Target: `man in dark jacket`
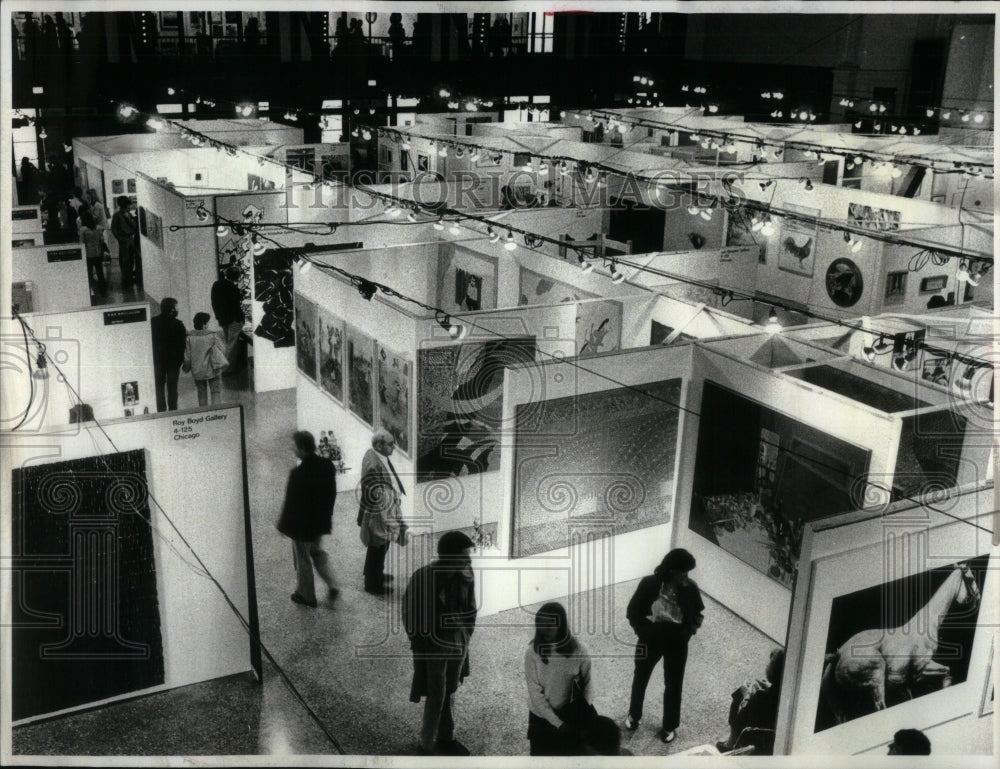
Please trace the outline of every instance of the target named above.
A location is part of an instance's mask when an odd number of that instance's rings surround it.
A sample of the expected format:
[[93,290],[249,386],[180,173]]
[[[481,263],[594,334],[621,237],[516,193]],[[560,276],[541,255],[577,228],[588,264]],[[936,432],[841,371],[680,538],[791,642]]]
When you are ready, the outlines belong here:
[[437,544],[438,559],[416,571],[411,578],[403,597],[402,617],[413,655],[414,669],[410,698],[413,703],[425,698],[420,738],[419,754],[469,755],[469,750],[455,739],[451,700],[459,684],[469,673],[468,648],[477,617],[474,576],[471,566],[471,553],[475,545],[467,535],[459,531],[449,531],[442,535]]
[[329,460],[316,454],[315,437],[309,431],[298,431],[293,434],[294,452],[301,462],[290,472],[282,512],[277,525],[278,531],[293,540],[293,560],[297,575],[297,586],[291,597],[292,602],[311,607],[317,607],[313,571],[314,567],[328,587],[328,597],[332,602],[340,592],[336,587],[328,555],[320,546],[321,537],[332,532],[332,515],[336,497],[335,469]]
[[682,687],[689,641],[702,623],[704,606],[698,587],[687,575],[695,566],[695,559],[687,550],[677,548],[669,552],[653,574],[642,579],[627,607],[627,619],[638,637],[629,712],[625,722],[626,730],[635,731],[642,716],[646,688],[658,660],[663,659],[664,685],[662,728],[658,736],[666,744],[675,739],[680,717]]
[[178,406],[177,399],[177,389],[180,370],[183,363],[186,339],[186,330],[184,325],[177,317],[177,300],[171,297],[165,297],[160,304],[160,314],[151,319],[151,329],[157,411],[176,410]]
[[211,305],[217,322],[225,336],[226,355],[229,365],[223,374],[228,375],[237,372],[241,366],[242,357],[237,355],[237,347],[245,319],[242,304],[242,296],[238,283],[240,275],[238,266],[232,265],[227,268],[225,276],[215,281],[211,289]]

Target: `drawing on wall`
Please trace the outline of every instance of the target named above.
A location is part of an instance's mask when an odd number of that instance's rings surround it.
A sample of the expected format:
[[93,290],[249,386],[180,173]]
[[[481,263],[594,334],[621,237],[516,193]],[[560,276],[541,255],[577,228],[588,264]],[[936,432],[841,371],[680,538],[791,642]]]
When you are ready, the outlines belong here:
[[595,295],[580,290],[572,286],[555,280],[522,267],[519,276],[519,305],[550,304],[577,301],[583,299],[596,298]]
[[394,436],[397,450],[408,455],[410,450],[409,419],[411,364],[400,356],[379,345],[377,364],[378,378],[378,416],[379,424]]
[[146,236],[153,244],[162,249],[163,245],[162,220],[158,215],[146,209],[139,209],[145,212],[146,226]]
[[294,299],[295,311],[295,333],[297,368],[310,379],[317,380],[317,340],[316,336],[317,314],[317,305],[297,294]]
[[121,383],[122,404],[125,411],[125,416],[133,416],[136,408],[140,401],[139,394],[138,382],[136,380]]
[[814,672],[821,677],[815,731],[818,732],[927,695],[967,681],[989,555],[981,555],[833,598],[823,668]]
[[576,348],[578,356],[583,357],[619,349],[621,338],[622,303],[612,300],[580,302],[576,306]]
[[680,378],[518,405],[516,418],[513,556],[524,557],[568,546],[571,535],[618,534],[665,523],[671,519],[681,382]]
[[116,196],[124,194],[125,189],[124,186],[124,181],[120,179],[113,179],[112,182],[112,194]]
[[495,309],[497,296],[496,261],[449,243],[441,243],[438,260],[437,306],[448,313]]
[[852,494],[857,480],[866,476],[870,452],[751,401],[707,380],[703,391],[689,528],[750,566],[790,588],[796,572],[805,523],[859,507]]
[[[165,681],[157,585],[157,568],[152,539],[145,450],[132,451],[12,469],[12,531],[18,534],[12,550],[14,574],[21,574],[20,599],[12,603],[11,668],[12,714],[14,721],[157,686]],[[110,586],[99,603],[88,601],[91,611],[84,611],[75,596],[87,596],[91,581]],[[38,617],[58,618],[58,622],[39,622]]]
[[835,304],[841,307],[850,307],[856,304],[862,296],[864,288],[864,283],[861,271],[857,264],[846,258],[838,258],[833,261],[828,268],[825,280],[828,296]]
[[950,361],[947,357],[927,356],[923,360],[922,379],[948,388],[949,382],[949,375]]
[[374,423],[374,349],[374,340],[348,324],[346,328],[347,350],[347,389],[349,410],[371,427]]
[[249,173],[247,175],[247,189],[250,191],[255,191],[265,189],[265,180],[260,175]]
[[848,223],[865,229],[881,231],[896,231],[900,229],[901,212],[897,211],[877,208],[871,206],[855,203],[849,203],[847,219]]
[[344,352],[344,321],[328,313],[320,307],[317,314],[318,318],[319,374],[321,388],[338,401],[343,402],[344,394],[343,358]]
[[442,477],[468,475],[498,469],[500,460],[498,437],[502,416],[504,371],[506,367],[534,362],[536,350],[535,337],[521,337],[495,341],[477,342],[421,349],[418,354],[418,431],[416,444],[418,480],[423,481]]
[[782,219],[779,237],[778,254],[778,265],[779,269],[800,275],[811,277],[814,271],[818,233],[818,226],[814,221],[821,213],[820,209],[804,207],[786,203],[788,211],[804,215],[813,219],[813,221],[804,221],[787,217]]

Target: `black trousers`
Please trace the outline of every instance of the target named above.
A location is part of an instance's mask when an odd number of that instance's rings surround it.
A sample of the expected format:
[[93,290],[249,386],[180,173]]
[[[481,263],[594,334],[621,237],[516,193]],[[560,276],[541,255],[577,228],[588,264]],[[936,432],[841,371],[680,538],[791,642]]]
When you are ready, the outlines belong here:
[[368,546],[364,565],[364,586],[365,590],[380,590],[384,585],[384,565],[389,546],[388,542],[382,545],[372,545]]
[[682,626],[671,623],[658,623],[658,627],[648,636],[639,640],[635,652],[635,663],[629,712],[632,718],[637,721],[641,719],[647,686],[656,664],[663,659],[664,684],[662,729],[670,731],[679,727],[683,680],[687,658],[689,634]]
[[177,396],[180,368],[156,368],[154,371],[157,411],[162,412],[168,410],[177,410]]

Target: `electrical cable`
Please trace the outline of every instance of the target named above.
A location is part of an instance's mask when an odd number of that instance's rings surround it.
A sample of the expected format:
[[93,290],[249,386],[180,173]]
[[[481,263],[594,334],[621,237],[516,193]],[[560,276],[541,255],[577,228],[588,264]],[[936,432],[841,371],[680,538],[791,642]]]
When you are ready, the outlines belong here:
[[17,319],[21,326],[28,368],[29,389],[29,401],[26,407],[23,415],[19,423],[11,429],[12,432],[16,431],[23,426],[30,414],[35,398],[35,386],[31,360],[31,352],[27,334],[27,325],[16,308],[13,312],[13,317]]

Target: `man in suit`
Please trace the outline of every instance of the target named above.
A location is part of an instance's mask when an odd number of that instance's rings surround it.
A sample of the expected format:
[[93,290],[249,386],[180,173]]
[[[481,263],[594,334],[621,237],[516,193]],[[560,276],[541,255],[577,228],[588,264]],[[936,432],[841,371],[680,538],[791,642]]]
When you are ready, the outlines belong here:
[[367,547],[364,569],[364,587],[367,592],[378,595],[389,595],[393,588],[386,583],[393,577],[384,573],[384,565],[390,542],[395,541],[399,542],[405,534],[405,525],[402,520],[400,509],[400,497],[405,494],[405,489],[390,459],[395,447],[395,440],[391,433],[383,428],[375,431],[372,438],[372,448],[367,451],[362,462],[360,489],[361,498],[357,522],[361,529],[361,540]]
[[297,587],[290,597],[294,603],[315,608],[317,604],[314,582],[313,568],[328,586],[328,598],[332,602],[340,592],[336,587],[328,555],[320,546],[322,536],[331,532],[333,510],[336,497],[335,469],[329,460],[317,455],[314,436],[309,431],[296,431],[293,436],[295,454],[300,460],[289,476],[284,504],[277,526],[278,531],[293,540],[293,560],[297,575]]
[[177,300],[171,297],[165,297],[160,304],[160,314],[151,319],[151,329],[154,369],[155,392],[157,412],[178,409],[177,392],[179,375],[184,358],[187,333],[183,323],[178,319]]

